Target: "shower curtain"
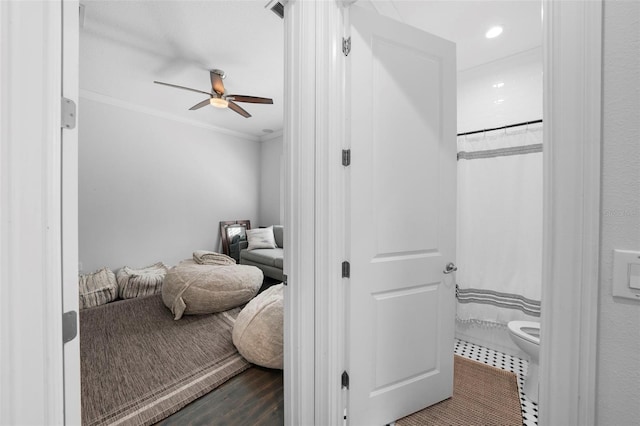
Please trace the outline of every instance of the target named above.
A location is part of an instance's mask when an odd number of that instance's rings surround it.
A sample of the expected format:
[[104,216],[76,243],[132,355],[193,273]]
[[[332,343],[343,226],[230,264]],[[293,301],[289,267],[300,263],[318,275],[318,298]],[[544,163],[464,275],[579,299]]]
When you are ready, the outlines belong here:
[[457,319],[464,322],[479,321],[485,323],[503,325],[512,320],[538,320],[540,313],[540,304],[542,261],[542,124],[518,128],[458,137],[458,167],[457,300]]

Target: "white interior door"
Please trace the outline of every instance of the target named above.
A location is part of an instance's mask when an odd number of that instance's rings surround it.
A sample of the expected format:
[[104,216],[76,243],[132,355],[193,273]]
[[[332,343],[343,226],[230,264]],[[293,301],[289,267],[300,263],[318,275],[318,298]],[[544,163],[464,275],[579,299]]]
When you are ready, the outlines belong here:
[[350,378],[348,420],[351,425],[383,425],[449,397],[453,389],[453,352],[455,309],[455,287],[453,274],[443,274],[444,266],[454,261],[456,230],[455,211],[456,187],[456,91],[455,44],[360,8],[351,7],[351,51],[347,59],[351,114],[351,164],[348,170],[350,186],[348,220],[350,228],[350,253],[351,273],[349,282],[347,364]]

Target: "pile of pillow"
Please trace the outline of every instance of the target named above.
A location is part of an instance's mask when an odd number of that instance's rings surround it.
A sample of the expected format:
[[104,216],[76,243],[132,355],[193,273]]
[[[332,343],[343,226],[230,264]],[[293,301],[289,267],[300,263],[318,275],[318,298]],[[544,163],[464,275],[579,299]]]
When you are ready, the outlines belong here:
[[107,267],[102,268],[96,272],[79,276],[79,291],[80,309],[102,305],[118,299],[125,299],[148,296],[161,293],[164,278],[168,271],[168,267],[162,261],[146,267],[137,269],[125,266],[118,271],[117,275]]
[[194,252],[194,260],[185,260],[170,269],[162,262],[136,269],[126,266],[120,269],[117,274],[105,267],[91,274],[81,275],[79,279],[79,287],[80,309],[102,305],[116,300],[143,297],[161,293],[164,304],[171,310],[177,321],[185,314],[205,314],[225,311],[244,304],[256,296],[263,282],[263,274],[261,270],[253,266],[235,264],[234,260],[226,256],[218,254],[212,258],[209,252]]

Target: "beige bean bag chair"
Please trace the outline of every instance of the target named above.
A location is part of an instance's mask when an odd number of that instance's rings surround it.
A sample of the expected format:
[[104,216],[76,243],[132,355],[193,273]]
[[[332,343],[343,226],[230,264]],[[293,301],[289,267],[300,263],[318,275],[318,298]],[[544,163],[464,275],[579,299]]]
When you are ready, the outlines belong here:
[[267,289],[248,303],[239,314],[234,325],[232,336],[233,342],[241,355],[250,362],[268,368],[283,369],[283,284],[278,284]]
[[263,281],[263,273],[259,268],[247,265],[205,265],[197,264],[192,260],[184,260],[169,270],[165,277],[162,289],[162,300],[175,316],[174,320],[179,320],[184,314],[206,314],[219,312],[231,309],[249,301],[257,294]]

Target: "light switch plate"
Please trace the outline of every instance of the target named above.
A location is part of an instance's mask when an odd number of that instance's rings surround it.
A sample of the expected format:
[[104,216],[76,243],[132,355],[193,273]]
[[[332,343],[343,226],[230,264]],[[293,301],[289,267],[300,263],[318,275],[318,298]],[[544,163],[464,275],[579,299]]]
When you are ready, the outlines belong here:
[[640,301],[640,252],[636,251],[620,250],[614,250],[613,286],[613,296],[632,299]]
[[631,289],[640,291],[640,263],[631,263],[628,268],[629,276],[629,286]]

